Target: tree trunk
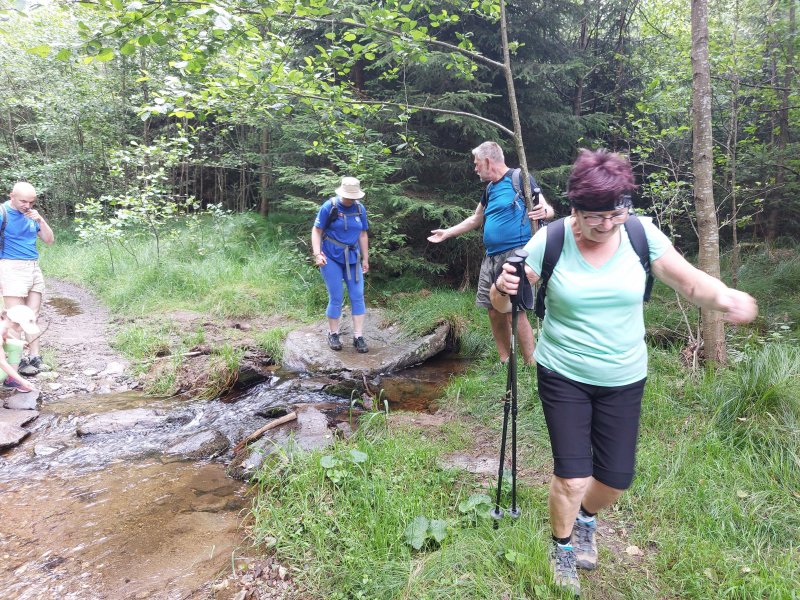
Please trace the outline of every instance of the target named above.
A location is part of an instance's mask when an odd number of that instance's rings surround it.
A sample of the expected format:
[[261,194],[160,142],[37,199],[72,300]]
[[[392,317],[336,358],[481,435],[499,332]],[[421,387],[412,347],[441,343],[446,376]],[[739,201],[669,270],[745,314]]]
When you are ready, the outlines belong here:
[[[692,45],[691,59],[693,74],[693,147],[694,197],[698,224],[699,246],[699,267],[713,277],[720,277],[719,242],[718,226],[713,193],[713,140],[712,135],[710,69],[708,49],[708,13],[707,0],[692,0],[691,11]],[[702,308],[701,315],[705,354],[706,360],[723,365],[727,360],[722,313]]]
[[270,138],[270,133],[268,127],[262,128],[260,155],[260,201],[259,212],[262,217],[268,217],[270,208],[268,192],[270,183],[270,166],[268,154]]

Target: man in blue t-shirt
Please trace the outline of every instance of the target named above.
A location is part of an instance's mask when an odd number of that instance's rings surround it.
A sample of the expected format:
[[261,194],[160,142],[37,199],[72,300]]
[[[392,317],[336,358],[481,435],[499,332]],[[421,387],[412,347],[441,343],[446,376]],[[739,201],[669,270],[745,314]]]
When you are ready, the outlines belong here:
[[[486,191],[476,208],[475,213],[458,224],[448,228],[432,230],[429,242],[437,243],[475,229],[483,225],[486,254],[481,266],[476,299],[476,305],[487,309],[492,331],[501,361],[505,362],[510,354],[511,324],[510,315],[500,313],[493,308],[489,296],[490,288],[499,274],[506,259],[514,250],[524,247],[532,235],[531,220],[548,219],[554,217],[554,211],[542,196],[532,211],[527,212],[523,198],[518,196],[512,185],[512,170],[506,165],[502,149],[497,143],[488,141],[473,149],[475,171],[483,182],[487,183]],[[528,319],[521,319],[518,324],[518,336],[525,363],[533,364],[534,338]]]
[[[14,186],[8,200],[0,208],[0,286],[6,309],[19,305],[27,305],[38,316],[44,290],[44,280],[38,262],[39,257],[36,243],[38,238],[49,245],[55,241],[54,233],[41,215],[34,207],[37,197],[35,188],[28,182],[18,182]],[[18,371],[24,375],[34,375],[41,371],[50,369],[40,358],[38,335],[28,337],[29,356],[22,359]]]

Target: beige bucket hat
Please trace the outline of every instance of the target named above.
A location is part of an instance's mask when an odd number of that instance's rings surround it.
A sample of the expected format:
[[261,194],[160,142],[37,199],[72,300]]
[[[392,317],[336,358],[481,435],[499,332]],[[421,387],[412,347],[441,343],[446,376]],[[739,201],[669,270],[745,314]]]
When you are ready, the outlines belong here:
[[360,186],[360,182],[357,178],[351,177],[343,177],[340,186],[334,191],[338,196],[342,198],[352,199],[356,200],[364,197],[365,193]]

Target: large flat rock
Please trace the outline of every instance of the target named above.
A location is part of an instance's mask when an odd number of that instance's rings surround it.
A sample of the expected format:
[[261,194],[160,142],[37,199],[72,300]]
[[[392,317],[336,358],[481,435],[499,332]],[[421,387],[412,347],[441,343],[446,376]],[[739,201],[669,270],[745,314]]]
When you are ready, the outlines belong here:
[[40,392],[36,391],[32,392],[18,392],[4,399],[5,408],[19,410],[35,410],[37,406],[37,402],[39,398]]
[[155,429],[169,424],[188,420],[187,415],[178,415],[161,410],[139,408],[126,410],[114,411],[98,415],[94,415],[83,419],[78,422],[77,431],[78,436],[113,433],[125,430],[136,429]]
[[39,412],[34,410],[15,410],[0,408],[0,423],[21,427],[37,418],[39,416]]
[[327,319],[289,333],[287,337],[284,350],[283,367],[296,372],[353,375],[363,375],[367,378],[400,370],[422,362],[444,350],[449,332],[449,324],[439,325],[432,333],[419,337],[408,337],[397,324],[386,325],[384,316],[379,309],[370,309],[367,315],[364,334],[370,351],[365,354],[358,354],[352,344],[351,321],[349,315],[342,317],[340,335],[344,348],[338,352],[330,349],[327,344]]
[[0,449],[8,448],[19,444],[29,433],[28,431],[19,426],[3,422],[0,422]]

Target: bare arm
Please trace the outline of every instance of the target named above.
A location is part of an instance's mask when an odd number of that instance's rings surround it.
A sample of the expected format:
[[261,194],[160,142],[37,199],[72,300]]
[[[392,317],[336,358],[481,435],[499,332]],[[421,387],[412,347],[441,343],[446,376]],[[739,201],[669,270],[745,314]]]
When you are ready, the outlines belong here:
[[43,217],[35,209],[31,209],[24,215],[38,223],[40,227],[38,236],[46,245],[52,245],[55,240],[54,233]]
[[312,253],[313,253],[316,266],[323,266],[328,263],[324,254],[321,250],[322,236],[322,229],[314,226],[311,233]]
[[483,204],[479,202],[473,215],[468,217],[458,224],[446,229],[436,229],[431,231],[431,235],[427,238],[429,242],[439,243],[448,239],[462,234],[475,229],[482,225],[484,218],[484,208]]
[[369,261],[368,238],[368,234],[366,230],[362,230],[362,232],[360,233],[358,241],[361,255],[362,267],[362,272],[366,274],[369,270]]
[[36,389],[34,386],[24,379],[20,375],[15,368],[8,363],[5,352],[2,350],[2,346],[0,342],[0,368],[9,376],[24,386],[19,389],[22,391],[35,391]]
[[758,310],[756,302],[749,294],[728,287],[721,281],[696,268],[683,258],[672,246],[666,253],[652,263],[652,273],[659,279],[694,304],[704,308],[722,312],[724,320],[735,323],[746,323],[751,321],[757,316]]

